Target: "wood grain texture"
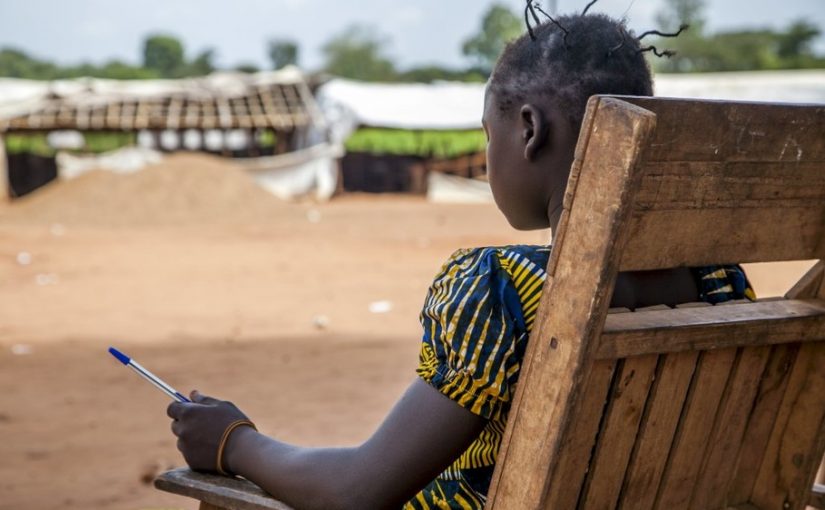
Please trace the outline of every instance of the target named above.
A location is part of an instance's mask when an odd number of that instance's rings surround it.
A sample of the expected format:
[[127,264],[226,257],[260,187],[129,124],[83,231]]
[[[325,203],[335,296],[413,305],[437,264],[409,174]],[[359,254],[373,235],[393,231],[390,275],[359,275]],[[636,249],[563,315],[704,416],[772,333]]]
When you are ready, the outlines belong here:
[[656,113],[658,125],[654,138],[645,153],[644,174],[634,206],[631,240],[622,257],[621,270],[641,270],[667,267],[817,258],[825,258],[825,137],[825,107],[736,103],[638,98],[626,99]]
[[825,448],[825,407],[823,400],[825,389],[825,342],[802,344],[793,368],[760,468],[750,501],[758,506],[768,508],[787,508],[791,510],[800,510],[804,508]]
[[595,452],[580,503],[583,508],[615,508],[619,499],[626,470],[632,453],[640,423],[645,409],[648,396],[657,366],[658,356],[646,356],[624,360],[610,395],[604,423],[600,432]]
[[558,453],[582,402],[583,382],[587,380],[594,340],[600,334],[614,286],[617,269],[616,253],[626,241],[625,225],[629,211],[628,200],[637,187],[640,176],[637,169],[641,151],[655,124],[655,117],[647,111],[610,98],[593,98],[586,119],[569,181],[557,238],[548,266],[548,277],[538,314],[539,318],[530,340],[488,500],[489,508],[528,510],[543,507],[559,457]]
[[825,301],[817,299],[807,300],[776,300],[740,303],[723,306],[644,311],[625,314],[611,314],[607,316],[602,336],[595,354],[598,359],[607,359],[655,353],[713,349],[803,341],[825,340]]
[[745,102],[640,97],[621,97],[626,101],[633,103],[656,114],[659,126],[651,143],[651,149],[646,158],[650,162],[684,161],[749,162],[755,161],[796,162],[812,161],[825,162],[825,146],[822,135],[825,131],[825,105],[749,103]]
[[698,352],[685,352],[665,356],[655,382],[639,432],[619,503],[620,508],[639,510],[653,509],[657,492],[668,456],[664,454],[670,450],[688,390],[696,368]]
[[158,476],[154,483],[156,488],[168,492],[196,499],[202,502],[220,509],[231,510],[292,510],[290,507],[274,499],[253,483],[242,479],[237,479],[194,472],[187,468],[179,468],[164,473]]
[[728,495],[728,503],[734,505],[745,503],[750,498],[780,406],[799,348],[799,343],[778,345],[773,347],[756,395],[755,404],[749,417],[733,480]]
[[615,371],[616,362],[608,360],[595,363],[590,371],[582,398],[582,403],[571,425],[571,431],[560,449],[558,467],[554,472],[550,484],[545,508],[575,508],[585,481],[585,477],[590,464],[606,403]]
[[665,510],[687,508],[692,498],[693,489],[699,477],[701,464],[707,444],[707,439],[712,431],[716,415],[730,371],[736,358],[736,349],[726,349],[719,351],[702,353],[678,424],[676,433],[658,491],[655,508]]
[[727,384],[724,396],[717,412],[713,430],[708,439],[708,443],[691,504],[691,508],[698,510],[723,507],[728,501],[728,490],[735,471],[736,463],[746,426],[754,404],[760,381],[771,351],[771,347],[762,346],[742,349]]

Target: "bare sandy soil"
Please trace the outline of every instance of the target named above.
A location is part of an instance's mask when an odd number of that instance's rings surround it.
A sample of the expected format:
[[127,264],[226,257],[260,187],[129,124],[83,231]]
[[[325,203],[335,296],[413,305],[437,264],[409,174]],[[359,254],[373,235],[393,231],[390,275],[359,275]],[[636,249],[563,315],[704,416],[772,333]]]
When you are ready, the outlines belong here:
[[[509,228],[492,205],[432,205],[419,198],[396,196],[347,196],[325,204],[279,202],[256,189],[231,165],[201,156],[180,155],[155,168],[123,178],[97,174],[53,186],[0,210],[0,438],[0,509],[135,509],[196,508],[193,502],[154,490],[149,482],[157,471],[181,463],[165,414],[166,398],[113,360],[105,349],[114,344],[183,391],[193,388],[235,401],[264,431],[293,442],[310,445],[354,445],[367,437],[414,376],[420,335],[417,318],[430,279],[453,250],[467,246],[546,242],[547,232],[518,233]],[[759,295],[780,295],[810,264],[805,262],[747,268]]]

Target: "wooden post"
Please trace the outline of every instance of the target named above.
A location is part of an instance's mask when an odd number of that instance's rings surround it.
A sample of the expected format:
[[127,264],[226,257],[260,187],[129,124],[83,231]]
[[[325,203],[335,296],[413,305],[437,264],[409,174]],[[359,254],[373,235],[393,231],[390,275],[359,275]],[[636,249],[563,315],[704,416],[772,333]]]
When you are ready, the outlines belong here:
[[0,203],[7,203],[11,201],[11,191],[9,179],[8,159],[6,155],[4,138],[0,134]]

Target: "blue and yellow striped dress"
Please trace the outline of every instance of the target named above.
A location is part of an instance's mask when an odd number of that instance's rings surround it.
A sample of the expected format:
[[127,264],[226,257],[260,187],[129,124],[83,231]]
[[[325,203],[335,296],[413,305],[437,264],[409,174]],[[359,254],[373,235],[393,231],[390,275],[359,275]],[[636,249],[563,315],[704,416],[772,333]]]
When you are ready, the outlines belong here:
[[[544,246],[507,246],[461,250],[453,254],[435,278],[428,292],[421,316],[424,332],[417,372],[422,379],[466,409],[489,420],[483,432],[457,460],[404,506],[404,510],[448,509],[481,510],[485,502],[529,334],[534,323],[551,248]],[[740,266],[714,266],[693,269],[701,299],[714,304],[731,299],[756,298]]]

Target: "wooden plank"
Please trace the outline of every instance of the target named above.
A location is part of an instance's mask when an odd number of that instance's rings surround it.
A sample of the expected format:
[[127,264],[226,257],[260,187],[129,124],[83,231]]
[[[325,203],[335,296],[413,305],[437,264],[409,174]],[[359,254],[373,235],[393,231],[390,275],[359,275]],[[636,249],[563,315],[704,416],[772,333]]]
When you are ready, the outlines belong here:
[[759,384],[771,351],[770,347],[762,346],[743,349],[727,384],[726,392],[717,414],[713,431],[708,440],[708,446],[690,507],[697,510],[722,507],[726,504],[729,485],[733,476],[748,419],[753,408]]
[[253,483],[245,480],[194,472],[187,468],[179,468],[164,473],[158,476],[154,483],[155,487],[161,490],[193,498],[218,508],[224,508],[228,510],[292,510],[290,507],[274,499]]
[[808,505],[809,505],[822,510],[825,510],[825,485],[816,484],[812,490],[808,501]]
[[825,374],[825,342],[804,344],[800,349],[789,380],[781,406],[771,434],[750,501],[758,506],[766,508],[786,508],[792,510],[800,510],[804,508],[825,448]]
[[[805,207],[773,207],[770,203],[762,208],[743,208],[676,210],[658,210],[634,213],[631,239],[622,257],[620,271],[635,271],[684,266],[691,267],[724,263],[768,262],[773,261],[818,259],[825,258],[825,203],[820,201]],[[677,231],[679,238],[667,239]]]
[[729,492],[729,504],[740,504],[748,501],[752,492],[779,409],[800,344],[781,344],[773,347],[756,395],[754,407],[747,421],[747,425],[734,476]]
[[596,362],[590,371],[582,398],[582,403],[559,454],[558,466],[550,483],[550,488],[546,508],[574,508],[578,502],[593,452],[600,424],[605,411],[607,399],[615,371],[615,361]]
[[637,434],[657,367],[659,356],[652,355],[623,360],[610,395],[604,423],[600,432],[596,449],[587,477],[580,502],[582,508],[615,508],[620,495],[625,474],[636,439]]
[[[644,175],[634,209],[633,234],[622,259],[621,270],[642,270],[668,267],[818,258],[825,258],[825,174],[822,170],[825,159],[825,142],[821,136],[825,129],[825,110],[823,106],[780,105],[640,98],[625,99],[657,113],[657,130],[645,154]],[[679,243],[667,241],[667,235],[678,231]]]
[[675,352],[687,350],[701,350],[802,341],[825,340],[825,301],[818,299],[806,300],[779,300],[734,304],[723,307],[681,308],[666,310],[641,311],[627,314],[611,314],[607,316],[602,336],[595,354],[598,359],[620,358],[652,353]]
[[619,507],[637,510],[652,509],[667,459],[663,453],[670,450],[688,390],[697,365],[698,352],[687,352],[667,355],[657,376],[645,416],[642,423],[628,473],[625,480]]
[[789,164],[784,162],[764,161],[729,162],[684,161],[654,162],[646,165],[646,172],[633,208],[640,211],[663,210],[720,209],[745,208],[790,208],[809,207],[825,201],[825,174],[822,170],[824,162],[808,161],[793,164],[791,170],[795,179],[788,179]]
[[543,508],[552,474],[556,468],[562,438],[566,437],[582,400],[583,382],[587,380],[595,341],[600,334],[615,282],[617,261],[615,255],[626,242],[626,222],[629,211],[628,198],[638,185],[640,175],[637,171],[642,147],[655,124],[655,118],[650,113],[615,100],[594,98],[590,100],[567,186],[558,233],[548,266],[548,274],[535,328],[531,335],[487,503],[493,507],[527,510]]
[[711,431],[730,371],[736,358],[736,352],[733,348],[724,350],[702,353],[684,406],[657,494],[655,508],[663,510],[688,507],[694,487],[697,480],[708,437]]
[[646,159],[650,162],[669,161],[780,161],[784,162],[825,161],[825,145],[821,136],[825,129],[825,105],[751,103],[726,101],[631,97],[622,98],[655,113],[659,122]]

